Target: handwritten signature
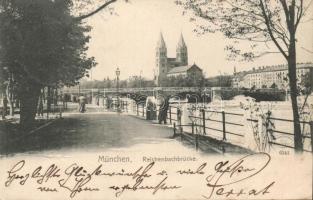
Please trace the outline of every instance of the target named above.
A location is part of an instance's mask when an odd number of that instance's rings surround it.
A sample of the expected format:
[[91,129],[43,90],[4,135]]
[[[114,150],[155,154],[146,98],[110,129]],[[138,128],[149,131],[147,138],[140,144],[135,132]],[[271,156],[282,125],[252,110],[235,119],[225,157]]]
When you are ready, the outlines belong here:
[[265,153],[258,153],[256,154],[251,154],[243,157],[235,162],[225,161],[218,162],[214,167],[215,173],[211,174],[206,177],[207,186],[210,190],[209,191],[209,196],[203,195],[204,198],[209,199],[215,194],[218,196],[223,196],[228,197],[232,195],[238,197],[242,195],[250,195],[248,196],[255,195],[253,196],[264,195],[269,193],[269,189],[274,185],[275,181],[273,181],[260,190],[252,189],[248,191],[241,189],[237,192],[232,189],[226,190],[226,186],[234,185],[235,184],[244,181],[253,177],[260,173],[267,167],[270,162],[271,158],[269,154]]
[[[11,187],[15,184],[23,186],[32,179],[38,184],[36,189],[40,192],[58,192],[62,189],[69,192],[70,198],[74,198],[78,193],[87,192],[97,192],[102,190],[98,187],[93,186],[95,177],[116,177],[118,181],[115,180],[113,185],[109,184],[108,188],[118,198],[126,192],[131,192],[150,191],[153,196],[160,192],[173,191],[182,189],[184,183],[177,183],[176,176],[193,176],[202,180],[208,189],[208,193],[201,196],[206,199],[210,199],[214,196],[222,196],[235,198],[244,195],[255,196],[264,195],[270,193],[270,189],[276,181],[272,181],[261,189],[247,188],[236,190],[232,188],[240,182],[244,182],[261,173],[269,164],[271,159],[270,155],[263,153],[257,153],[242,157],[234,162],[228,160],[219,162],[212,166],[205,162],[197,166],[193,169],[176,168],[175,171],[168,171],[161,168],[160,163],[152,162],[134,169],[122,169],[118,171],[108,171],[104,169],[102,164],[98,165],[95,169],[90,170],[76,163],[71,164],[63,170],[57,164],[51,164],[46,168],[42,166],[36,167],[33,171],[29,172],[25,169],[26,161],[22,160],[16,163],[7,173],[7,178],[5,181],[5,187]],[[55,187],[46,186],[51,182],[56,183]],[[129,177],[121,179],[118,177]]]

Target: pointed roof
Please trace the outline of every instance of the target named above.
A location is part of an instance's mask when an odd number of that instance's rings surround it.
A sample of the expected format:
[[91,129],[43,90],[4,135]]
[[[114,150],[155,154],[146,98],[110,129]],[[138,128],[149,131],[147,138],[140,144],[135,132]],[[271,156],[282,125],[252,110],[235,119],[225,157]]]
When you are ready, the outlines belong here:
[[183,47],[187,47],[184,40],[184,39],[182,32],[177,46],[179,48]]
[[157,47],[160,48],[166,48],[166,46],[163,36],[162,32],[160,32],[160,35],[159,40],[157,44]]

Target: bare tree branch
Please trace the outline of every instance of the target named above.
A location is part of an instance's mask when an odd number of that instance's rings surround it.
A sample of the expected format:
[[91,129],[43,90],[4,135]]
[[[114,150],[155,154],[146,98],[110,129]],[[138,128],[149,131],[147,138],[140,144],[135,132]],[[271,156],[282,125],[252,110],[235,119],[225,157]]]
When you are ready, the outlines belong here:
[[313,51],[303,47],[300,48],[302,49],[309,53],[313,54]]
[[97,13],[109,6],[111,4],[116,2],[118,0],[110,0],[106,2],[93,11],[87,14],[80,16],[76,17],[75,20],[80,21],[92,16]]
[[[265,7],[263,3],[263,0],[260,0],[260,4],[262,11],[263,15],[265,19],[269,34],[273,41],[276,46],[286,59],[288,59],[288,55],[286,53],[279,44],[273,34],[270,23],[269,19],[266,12]],[[283,1],[285,0],[281,0],[281,2]]]

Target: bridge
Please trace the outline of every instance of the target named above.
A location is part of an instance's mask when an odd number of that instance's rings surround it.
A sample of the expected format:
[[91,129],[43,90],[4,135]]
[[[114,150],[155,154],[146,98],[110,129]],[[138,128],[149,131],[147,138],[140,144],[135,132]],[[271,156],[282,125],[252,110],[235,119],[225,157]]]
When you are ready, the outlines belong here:
[[133,98],[139,96],[156,96],[161,95],[166,97],[169,96],[180,96],[180,98],[185,99],[189,95],[196,95],[200,98],[205,98],[214,99],[215,95],[223,91],[233,91],[233,88],[225,87],[201,87],[203,88],[197,87],[156,87],[134,88],[104,88],[100,89],[98,88],[86,89],[82,89],[78,87],[72,87],[70,88],[63,88],[62,91],[63,94],[68,94],[77,96],[80,95],[85,95],[93,97],[99,97],[103,98],[116,96],[127,97]]

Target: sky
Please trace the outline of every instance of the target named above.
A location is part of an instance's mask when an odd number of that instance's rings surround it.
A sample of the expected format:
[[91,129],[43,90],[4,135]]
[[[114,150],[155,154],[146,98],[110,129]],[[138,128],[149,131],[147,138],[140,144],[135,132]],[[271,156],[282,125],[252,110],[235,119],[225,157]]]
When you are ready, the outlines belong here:
[[[196,63],[204,72],[206,77],[215,76],[221,74],[232,74],[234,67],[239,71],[252,69],[254,67],[286,63],[281,54],[273,54],[262,57],[251,62],[236,62],[226,60],[226,52],[223,50],[229,41],[218,33],[199,36],[193,32],[195,25],[189,21],[189,17],[182,15],[183,9],[176,5],[173,0],[133,0],[129,3],[120,1],[112,5],[116,14],[111,15],[108,11],[103,11],[86,20],[86,24],[92,26],[92,30],[90,33],[91,39],[89,46],[88,55],[94,56],[98,65],[92,69],[92,80],[101,80],[107,77],[115,78],[115,71],[118,66],[121,72],[120,79],[126,79],[137,74],[152,80],[155,63],[155,48],[161,31],[167,46],[168,53],[168,57],[175,57],[175,50],[181,33],[182,33],[188,48],[188,56],[189,64]],[[313,51],[313,24],[311,23],[304,23],[298,31],[298,62],[313,62],[313,54],[303,50],[300,46]]]

